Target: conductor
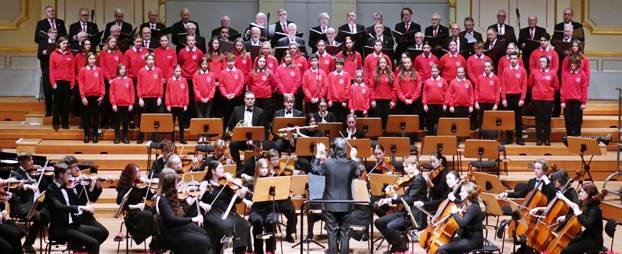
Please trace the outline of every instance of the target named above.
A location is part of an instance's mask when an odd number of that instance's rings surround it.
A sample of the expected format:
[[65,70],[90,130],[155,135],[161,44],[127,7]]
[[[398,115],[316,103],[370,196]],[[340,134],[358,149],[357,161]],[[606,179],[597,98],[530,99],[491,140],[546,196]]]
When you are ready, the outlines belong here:
[[[351,149],[350,154],[352,160],[346,159],[346,140],[342,138],[335,138],[333,145],[333,158],[327,158],[326,148],[323,143],[318,143],[316,151],[316,159],[313,168],[314,174],[325,176],[325,187],[323,195],[323,200],[352,200],[353,198],[351,189],[353,180],[359,176],[360,172],[356,156],[358,151],[354,148]],[[328,253],[334,254],[335,253],[347,254],[349,250],[350,227],[349,229],[351,204],[331,204],[329,203],[324,205],[323,214],[328,234]],[[341,242],[337,246],[337,240]]]

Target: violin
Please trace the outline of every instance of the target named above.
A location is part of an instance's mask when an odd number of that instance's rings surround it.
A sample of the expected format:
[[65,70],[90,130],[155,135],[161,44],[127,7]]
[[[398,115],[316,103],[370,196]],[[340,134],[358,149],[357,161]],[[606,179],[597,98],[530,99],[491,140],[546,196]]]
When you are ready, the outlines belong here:
[[441,165],[439,165],[439,166],[431,170],[430,173],[426,179],[426,181],[429,189],[434,187],[434,183],[432,181],[438,177],[444,170],[445,168]]
[[392,164],[389,158],[385,157],[381,162],[382,163],[377,164],[372,170],[376,173],[381,174],[392,174],[396,172],[396,170],[394,166]]
[[[234,191],[236,191],[243,188],[247,188],[244,185],[243,179],[238,178],[234,178],[230,173],[224,173],[226,174],[218,179],[218,184],[221,186],[227,186]],[[253,192],[249,190],[246,191],[252,195],[254,193]]]
[[295,166],[295,161],[288,158],[287,160],[279,162],[278,168],[276,168],[275,167],[273,176],[290,176],[294,174]]
[[178,199],[183,200],[184,200],[189,197],[193,197],[194,198],[198,197],[200,192],[199,190],[199,186],[197,182],[184,182],[182,186],[181,190],[178,191]]
[[149,188],[150,191],[153,192],[157,191],[159,182],[159,179],[157,178],[148,179],[144,178],[140,178],[135,181],[134,186],[139,189],[145,189]]
[[42,173],[44,176],[48,176],[50,177],[54,176],[54,168],[52,167],[43,167],[36,165],[34,165],[31,169],[27,170],[28,174],[32,177],[39,177]]
[[412,173],[402,176],[399,178],[397,180],[393,185],[389,186],[390,191],[385,193],[389,196],[395,194],[395,191],[405,187],[411,183],[417,176],[420,172],[412,172]]

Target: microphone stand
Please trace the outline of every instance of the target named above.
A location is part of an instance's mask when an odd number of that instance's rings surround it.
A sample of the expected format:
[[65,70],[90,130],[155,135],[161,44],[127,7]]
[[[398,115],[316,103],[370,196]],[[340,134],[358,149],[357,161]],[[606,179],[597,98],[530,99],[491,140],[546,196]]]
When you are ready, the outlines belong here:
[[622,147],[620,134],[622,134],[622,88],[616,88],[616,90],[618,94],[618,118],[617,125],[618,139],[616,147],[617,155],[617,162],[616,171],[619,175],[621,171],[620,165],[621,167],[621,158],[620,156]]

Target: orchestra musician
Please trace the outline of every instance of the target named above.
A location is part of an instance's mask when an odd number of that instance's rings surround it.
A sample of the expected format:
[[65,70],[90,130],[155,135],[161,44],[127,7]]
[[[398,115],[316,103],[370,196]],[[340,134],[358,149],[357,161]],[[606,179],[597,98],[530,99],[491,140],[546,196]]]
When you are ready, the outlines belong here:
[[436,211],[441,202],[450,195],[457,185],[460,179],[459,175],[454,171],[449,171],[447,168],[447,162],[445,157],[441,154],[435,151],[430,157],[429,164],[424,164],[423,166],[430,169],[430,174],[434,173],[435,177],[433,178],[429,176],[427,179],[428,185],[428,199],[422,203],[418,203],[415,205],[420,205],[429,211]]
[[[524,198],[528,193],[537,188],[540,191],[550,200],[554,197],[555,193],[555,188],[546,173],[550,169],[547,161],[540,159],[534,162],[533,166],[535,177],[528,180],[527,184],[523,184],[517,185],[513,191],[509,191],[503,192],[498,194],[498,198],[502,200],[508,198]],[[504,213],[509,214],[508,209],[510,207],[503,207]]]
[[[22,247],[21,242],[21,238],[23,238],[24,234],[21,230],[16,224],[12,223],[4,223],[10,219],[9,214],[8,208],[3,201],[0,205],[0,225],[0,248],[8,254],[20,254],[24,253]],[[4,200],[12,198],[11,192],[0,192]],[[8,187],[6,182],[7,180],[2,179],[0,182],[0,188],[4,189],[4,188]]]
[[484,203],[479,197],[479,189],[473,182],[465,182],[461,187],[460,194],[460,198],[462,201],[460,208],[452,207],[452,218],[455,220],[459,227],[461,232],[459,236],[454,238],[448,243],[441,246],[436,253],[442,254],[457,253],[467,253],[472,250],[478,249],[482,247],[484,242],[483,227],[483,222],[486,216],[486,208]]
[[[269,235],[274,233],[276,229],[276,226],[279,222],[279,218],[281,203],[274,206],[272,201],[253,202],[247,199],[243,200],[251,205],[250,210],[249,221],[253,227],[252,231],[254,242],[254,249],[255,253],[264,254],[262,253],[270,254],[274,253],[276,248],[276,237],[273,235],[268,237],[270,238],[264,240],[261,236],[262,234]],[[273,168],[266,158],[261,158],[256,162],[255,179],[266,177],[270,177],[273,172]],[[266,242],[265,251],[264,250],[264,241]],[[292,238],[288,240],[294,241]]]
[[235,205],[223,221],[222,218],[228,207],[231,200],[235,198],[236,203],[242,202],[248,188],[240,188],[234,191],[230,186],[220,180],[227,180],[224,170],[223,164],[215,160],[207,162],[205,178],[202,180],[200,188],[201,192],[199,204],[202,210],[204,221],[204,227],[207,233],[215,253],[220,253],[224,247],[222,239],[228,238],[225,243],[233,243],[233,253],[238,254],[242,254],[251,249],[250,224],[236,212]]
[[356,125],[357,117],[353,114],[348,114],[346,117],[345,126],[345,130],[341,132],[343,133],[345,139],[360,139],[365,138],[365,133],[364,131],[357,128],[357,123]]
[[107,235],[107,231],[102,231],[97,227],[81,223],[78,214],[83,213],[88,213],[93,217],[95,210],[91,205],[77,205],[77,197],[71,189],[69,182],[71,175],[71,170],[66,163],[59,163],[54,166],[54,181],[47,187],[45,200],[45,204],[50,212],[50,225],[49,234],[51,239],[57,239],[61,241],[66,241],[75,248],[83,245],[89,254],[99,254],[100,246],[106,239]]
[[[424,213],[414,207],[415,202],[421,205],[427,198],[428,190],[427,183],[423,175],[418,169],[417,161],[414,156],[410,156],[404,162],[404,175],[399,179],[410,179],[410,182],[404,185],[405,195],[400,195],[396,194],[397,190],[394,185],[386,186],[385,191],[387,197],[380,199],[377,204],[380,207],[385,205],[400,204],[404,201],[412,206],[411,210],[418,226],[418,230],[427,227],[427,221]],[[382,234],[391,246],[390,253],[400,253],[408,250],[408,242],[405,231],[413,225],[405,211],[400,211],[385,215],[375,220],[374,224]]]
[[[455,79],[450,82],[448,91],[449,101],[448,105],[449,107],[449,112],[453,114],[454,117],[468,117],[473,111],[474,104],[474,100],[473,85],[470,80],[466,79],[465,71],[465,67],[461,66],[457,68],[457,74]],[[470,59],[473,57],[472,55]]]
[[[255,105],[255,94],[251,91],[247,91],[244,96],[244,105],[235,107],[231,113],[227,126],[229,130],[233,130],[235,127],[241,123],[243,123],[242,127],[265,126],[263,115],[264,115],[263,110]],[[247,147],[251,146],[253,142],[252,140],[245,141],[234,141],[230,142],[230,152],[238,168],[242,167],[239,150],[243,147]]]
[[151,171],[147,177],[153,179],[159,178],[159,175],[162,170],[165,166],[170,156],[174,154],[175,150],[176,149],[175,144],[168,140],[163,140],[160,144],[161,156],[158,157],[153,163],[151,167]]
[[[287,199],[276,201],[279,210],[285,217],[287,221],[286,226],[286,231],[285,240],[290,243],[294,243],[295,241],[293,235],[296,231],[297,220],[295,207],[290,197]],[[273,176],[278,176],[297,175],[301,172],[290,166],[287,160],[283,163],[281,162],[279,152],[275,149],[269,149],[267,158],[268,157],[272,171]],[[288,160],[293,161],[290,157]]]
[[[569,200],[576,204],[580,204],[579,197],[575,189],[573,188],[569,188],[566,190],[561,189],[571,180],[568,174],[564,169],[560,169],[550,174],[550,180],[554,187],[556,192],[562,192],[563,190],[563,195]],[[536,215],[545,211],[547,207],[537,207],[530,210],[530,215]],[[570,215],[574,211],[569,210],[567,214]]]
[[[292,117],[304,117],[304,113],[299,110],[294,108],[295,102],[295,97],[291,94],[284,94],[284,108],[276,111],[273,117],[283,117],[287,118]],[[296,132],[289,130],[284,133],[276,133],[284,136],[275,136],[275,145],[278,151],[287,151],[292,152],[291,150],[287,150],[287,148],[293,148],[295,145],[295,141],[292,135]]]
[[[116,202],[119,206],[126,198],[125,206],[122,208],[125,214],[125,225],[132,238],[136,244],[140,244],[145,240],[152,235],[154,227],[153,216],[153,209],[145,203],[152,198],[154,194],[152,190],[158,183],[149,184],[141,180],[140,171],[136,164],[130,163],[122,171],[116,188],[117,194]],[[149,245],[151,250],[154,248],[153,241]]]
[[[603,238],[602,234],[603,230],[603,218],[602,211],[599,205],[603,198],[603,194],[599,192],[594,183],[586,183],[581,186],[578,194],[580,202],[580,204],[575,203],[560,192],[557,192],[556,196],[570,207],[574,215],[578,218],[583,230],[562,250],[561,254],[577,254],[589,252],[600,251],[602,248],[603,242]],[[560,216],[557,221],[562,221],[566,220],[568,216]]]
[[158,239],[161,245],[171,249],[171,251],[182,253],[191,253],[200,254],[210,253],[211,244],[206,232],[198,225],[203,223],[203,216],[197,215],[191,218],[185,216],[178,195],[182,183],[179,175],[172,173],[160,175],[160,184],[158,189],[157,206],[158,221],[160,233]]
[[[325,187],[323,195],[323,200],[352,200],[352,181],[360,176],[360,170],[358,165],[357,152],[356,147],[350,150],[350,159],[346,159],[346,140],[342,138],[336,138],[333,142],[333,158],[326,158],[326,149],[323,143],[318,144],[316,150],[316,159],[314,162],[312,170],[314,174],[325,176]],[[328,253],[336,253],[347,254],[349,250],[350,226],[350,213],[352,206],[348,204],[329,204],[324,204],[323,213],[323,217],[326,223],[326,227],[328,234]]]
[[[356,70],[356,77],[352,83],[349,87],[348,100],[347,104],[351,115],[354,115],[358,117],[365,117],[368,115],[370,104],[371,99],[372,101],[372,91],[369,87],[364,81],[364,74],[362,70]],[[344,122],[342,120],[338,122]]]
[[307,114],[311,114],[316,121],[318,123],[337,122],[336,117],[333,113],[328,111],[328,104],[326,100],[327,99],[322,98],[319,100],[318,107],[318,111],[313,113],[309,113]]

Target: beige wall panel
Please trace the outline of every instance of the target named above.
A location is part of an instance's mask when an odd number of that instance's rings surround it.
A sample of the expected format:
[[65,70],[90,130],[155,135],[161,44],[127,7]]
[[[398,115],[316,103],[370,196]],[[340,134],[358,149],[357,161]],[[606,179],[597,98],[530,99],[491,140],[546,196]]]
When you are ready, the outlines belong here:
[[30,56],[11,56],[9,66],[13,69],[36,69],[39,65],[38,66],[38,61],[37,59]]

